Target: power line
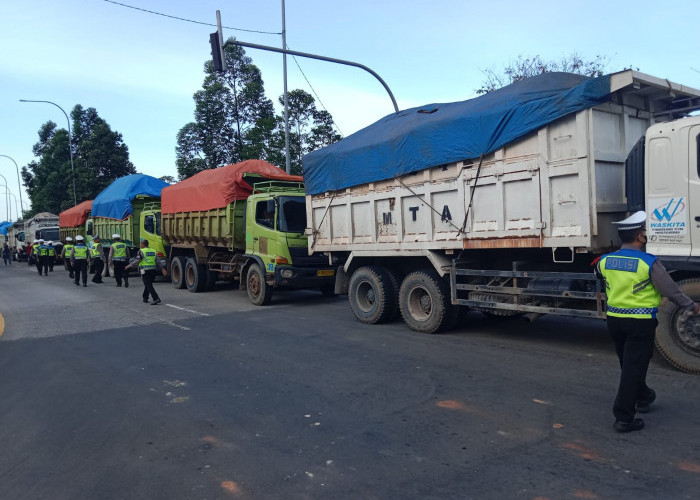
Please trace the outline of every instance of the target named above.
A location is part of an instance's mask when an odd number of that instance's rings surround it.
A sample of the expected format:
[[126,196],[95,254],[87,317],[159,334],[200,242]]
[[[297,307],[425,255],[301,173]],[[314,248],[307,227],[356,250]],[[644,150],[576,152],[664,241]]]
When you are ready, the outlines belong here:
[[[149,10],[142,8],[129,5],[112,0],[102,0],[108,3],[148,13],[181,21],[208,26],[218,26],[215,24],[202,22],[184,18],[162,13]],[[253,33],[277,35],[281,35],[281,32],[273,32],[247,29],[223,26],[224,28],[232,30]]]

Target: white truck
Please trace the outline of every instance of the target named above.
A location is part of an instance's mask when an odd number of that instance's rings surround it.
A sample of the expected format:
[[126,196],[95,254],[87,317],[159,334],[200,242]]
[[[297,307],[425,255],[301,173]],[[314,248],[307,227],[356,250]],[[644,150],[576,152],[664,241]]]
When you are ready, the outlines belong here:
[[[352,311],[363,324],[386,321],[400,314],[411,329],[431,334],[455,325],[460,305],[495,316],[522,314],[532,320],[545,313],[594,318],[605,318],[605,293],[591,271],[594,260],[620,245],[612,222],[625,218],[629,212],[644,209],[649,214],[647,251],[659,256],[686,294],[700,301],[700,116],[686,117],[700,108],[700,91],[631,70],[609,75],[595,84],[608,88],[571,112],[559,96],[550,105],[566,108],[558,116],[550,114],[511,141],[490,149],[483,156],[450,151],[453,159],[422,167],[419,160],[431,159],[445,145],[428,141],[410,144],[414,129],[396,121],[413,114],[436,114],[446,106],[445,116],[453,112],[445,105],[432,105],[387,118],[350,137],[350,154],[342,142],[306,156],[304,168],[307,191],[307,220],[310,252],[324,252],[338,268],[335,293],[347,293]],[[658,314],[657,348],[670,363],[683,371],[700,374],[700,317],[687,315],[664,298]],[[498,127],[507,128],[506,120],[530,121],[535,112],[516,104],[497,117]],[[355,151],[377,180],[351,185],[361,168],[350,163]],[[394,138],[381,143],[382,127],[400,127]],[[451,136],[447,128],[448,141],[462,140],[464,129]],[[397,154],[392,161],[393,148],[403,149],[410,161]],[[372,166],[373,154],[390,161]],[[478,119],[465,129],[480,133]],[[487,109],[478,97],[475,109]]]
[[[58,215],[53,214],[46,212],[35,214],[32,218],[26,220],[24,224],[24,233],[26,242],[31,244],[35,240],[43,239],[45,241],[53,241],[56,255],[59,256],[63,246],[60,241],[59,228],[59,219]],[[60,262],[60,258],[57,258],[57,262]]]

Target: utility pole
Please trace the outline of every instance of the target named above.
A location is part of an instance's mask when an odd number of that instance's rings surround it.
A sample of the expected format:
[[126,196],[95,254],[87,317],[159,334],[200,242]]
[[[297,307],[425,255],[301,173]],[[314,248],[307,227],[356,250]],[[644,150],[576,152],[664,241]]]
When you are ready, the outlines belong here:
[[[291,172],[291,164],[289,142],[289,124],[288,99],[287,76],[287,53],[283,53],[283,69],[284,91],[283,99],[284,103],[285,142],[286,171],[289,175]],[[286,28],[285,5],[285,0],[281,0],[282,4],[282,49],[286,51],[287,48],[286,41]]]

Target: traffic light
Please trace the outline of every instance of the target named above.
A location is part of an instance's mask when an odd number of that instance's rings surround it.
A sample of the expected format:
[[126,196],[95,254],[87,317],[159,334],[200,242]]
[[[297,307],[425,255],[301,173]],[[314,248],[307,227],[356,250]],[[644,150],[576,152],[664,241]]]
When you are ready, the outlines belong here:
[[213,60],[214,70],[217,72],[224,72],[223,60],[223,56],[219,40],[219,32],[215,32],[210,34],[210,38],[211,52]]

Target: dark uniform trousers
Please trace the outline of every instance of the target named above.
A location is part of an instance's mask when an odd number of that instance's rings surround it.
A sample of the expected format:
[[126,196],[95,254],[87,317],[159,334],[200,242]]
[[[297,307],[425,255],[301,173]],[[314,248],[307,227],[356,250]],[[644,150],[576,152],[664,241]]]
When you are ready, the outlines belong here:
[[126,261],[122,260],[113,260],[114,272],[114,277],[118,286],[122,285],[122,278],[126,287],[128,287],[128,272],[124,269],[127,263]]
[[104,263],[102,259],[96,258],[94,261],[94,275],[91,281],[95,283],[102,283],[102,275],[104,268]]
[[48,270],[48,267],[46,263],[46,257],[44,256],[36,255],[36,267],[39,274],[41,276],[43,271],[45,264]]
[[65,270],[69,272],[69,278],[74,278],[74,272],[72,264],[67,254],[65,257],[64,255],[64,266]]
[[144,290],[142,295],[144,300],[148,300],[149,294],[150,294],[153,300],[158,300],[159,298],[154,288],[153,283],[155,278],[157,274],[156,270],[147,270],[142,274],[142,278],[144,285]]
[[88,265],[87,259],[75,259],[73,268],[74,272],[74,278],[75,284],[79,284],[81,278],[84,285],[87,283]]
[[629,422],[634,418],[637,401],[649,398],[651,394],[651,390],[646,384],[648,366],[653,353],[655,331],[658,324],[657,319],[627,318],[608,316],[607,321],[608,330],[614,342],[621,369],[621,374],[617,393],[613,408],[614,417],[620,421]]

